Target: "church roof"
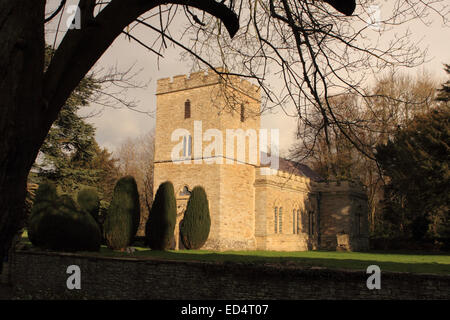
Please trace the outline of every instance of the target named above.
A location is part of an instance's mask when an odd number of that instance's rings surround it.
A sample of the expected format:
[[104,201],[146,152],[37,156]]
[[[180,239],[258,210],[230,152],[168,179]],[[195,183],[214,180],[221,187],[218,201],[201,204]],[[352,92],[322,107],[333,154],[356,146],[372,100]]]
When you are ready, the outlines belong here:
[[[314,181],[318,182],[324,180],[321,176],[306,165],[295,161],[290,160],[280,157],[279,160],[279,166],[278,170],[281,171],[289,173],[294,175],[307,177]],[[265,165],[261,165],[261,167],[268,167],[271,165],[269,164]]]

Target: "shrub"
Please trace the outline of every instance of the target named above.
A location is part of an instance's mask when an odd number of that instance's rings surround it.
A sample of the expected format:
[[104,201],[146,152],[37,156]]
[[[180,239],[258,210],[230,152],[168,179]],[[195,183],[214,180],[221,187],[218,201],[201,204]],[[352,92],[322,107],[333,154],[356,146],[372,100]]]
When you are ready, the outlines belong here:
[[116,184],[112,200],[103,226],[105,238],[108,246],[113,249],[116,250],[125,248],[130,245],[137,231],[140,220],[140,208],[139,195],[136,182],[134,178],[130,176],[127,176],[120,179]]
[[170,248],[174,240],[174,230],[176,222],[176,202],[173,184],[169,180],[160,185],[156,193],[154,201],[146,224],[145,233],[147,242],[151,249],[156,250],[166,250]]
[[101,200],[100,203],[99,213],[97,222],[98,222],[102,236],[102,244],[105,244],[106,246],[106,242],[104,230],[104,225],[108,211],[110,206],[110,202],[103,200]]
[[[92,216],[83,210],[78,209],[72,198],[66,194],[52,200],[53,196],[38,199],[42,201],[35,202],[29,226],[29,231],[33,230],[32,243],[40,247],[54,250],[71,251],[98,251],[100,247],[101,237],[100,230],[96,222]],[[37,199],[39,193],[37,192]]]
[[49,209],[43,216],[39,228],[39,237],[42,241],[42,246],[55,250],[72,251],[98,251],[100,247],[101,239],[100,229],[92,216],[87,212],[78,209],[73,199],[67,195],[62,195]]
[[86,211],[98,222],[99,218],[100,200],[97,193],[94,189],[84,189],[80,191],[79,190],[77,197],[77,201],[80,208]]
[[183,219],[180,226],[181,238],[184,246],[188,249],[198,249],[202,247],[208,238],[210,230],[211,223],[207,196],[205,191],[202,187],[198,186],[192,190]]
[[34,203],[36,203],[44,201],[51,201],[49,202],[55,201],[58,197],[56,189],[56,185],[52,183],[41,183],[36,191]]
[[42,216],[58,198],[55,184],[49,183],[41,183],[36,191],[33,204],[30,215],[28,220],[28,224],[27,228],[28,232],[28,237],[31,243],[36,246],[39,246],[40,244],[39,240],[36,235],[40,220],[41,220]]

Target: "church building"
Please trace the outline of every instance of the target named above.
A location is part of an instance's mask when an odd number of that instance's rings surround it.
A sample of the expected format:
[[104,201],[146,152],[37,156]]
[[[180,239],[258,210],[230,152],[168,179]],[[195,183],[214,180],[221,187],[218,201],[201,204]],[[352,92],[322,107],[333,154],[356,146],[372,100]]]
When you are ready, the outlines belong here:
[[367,197],[361,184],[349,181],[325,181],[307,166],[278,157],[276,151],[277,145],[272,142],[278,138],[277,133],[260,128],[260,88],[236,76],[227,77],[227,81],[212,71],[207,71],[158,80],[155,139],[154,182],[155,194],[159,185],[165,181],[171,181],[174,185],[177,204],[177,223],[175,229],[176,249],[184,248],[179,238],[179,224],[183,217],[191,190],[198,185],[204,188],[208,197],[211,221],[209,238],[202,249],[221,250],[260,250],[299,251],[323,249],[328,250],[349,250],[360,251],[368,249],[368,216]]

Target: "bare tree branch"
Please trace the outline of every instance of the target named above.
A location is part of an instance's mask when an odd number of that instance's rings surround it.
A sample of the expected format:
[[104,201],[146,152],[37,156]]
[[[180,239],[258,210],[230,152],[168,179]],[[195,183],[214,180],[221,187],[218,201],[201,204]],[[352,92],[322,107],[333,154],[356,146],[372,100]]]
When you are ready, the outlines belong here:
[[57,9],[47,18],[44,21],[44,23],[50,22],[57,14],[58,16],[58,13],[62,10],[66,3],[66,0],[61,0],[59,5]]

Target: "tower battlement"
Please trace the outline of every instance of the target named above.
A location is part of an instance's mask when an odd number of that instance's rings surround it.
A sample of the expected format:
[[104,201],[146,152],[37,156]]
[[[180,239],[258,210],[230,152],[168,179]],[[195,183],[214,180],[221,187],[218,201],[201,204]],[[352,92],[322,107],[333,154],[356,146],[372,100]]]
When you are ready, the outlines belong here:
[[[196,186],[202,186],[207,194],[211,223],[208,239],[203,248],[211,250],[269,250],[298,251],[316,249],[337,249],[337,235],[344,233],[349,236],[348,246],[351,250],[367,247],[368,224],[367,213],[367,197],[357,182],[345,181],[333,181],[323,182],[319,175],[301,164],[297,166],[287,159],[279,158],[275,167],[275,160],[270,155],[270,166],[261,163],[261,153],[257,152],[255,161],[253,152],[260,149],[261,134],[261,92],[258,86],[236,75],[220,74],[227,71],[221,68],[218,75],[212,69],[157,80],[157,105],[155,135],[154,170],[154,182],[155,188],[165,181],[171,181],[176,191],[177,217],[175,225],[175,248],[183,249],[183,242],[180,236],[180,223],[183,219],[189,198],[187,192]],[[177,161],[180,157],[187,161]]]
[[[248,95],[259,101],[260,90],[259,86],[255,85],[248,81],[234,75],[224,75],[225,79],[216,73],[211,68],[207,72],[203,71],[195,72],[188,75],[179,75],[169,78],[157,79],[157,89],[156,94],[159,95],[184,90],[223,83]],[[225,71],[221,68],[217,68],[218,71]]]
[[345,193],[349,192],[360,193],[362,194],[365,193],[365,189],[363,184],[359,181],[352,181],[348,180],[340,181],[336,181],[332,180],[334,181],[327,181],[316,183],[314,184],[317,191],[328,192],[341,192]]

